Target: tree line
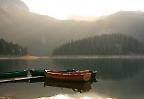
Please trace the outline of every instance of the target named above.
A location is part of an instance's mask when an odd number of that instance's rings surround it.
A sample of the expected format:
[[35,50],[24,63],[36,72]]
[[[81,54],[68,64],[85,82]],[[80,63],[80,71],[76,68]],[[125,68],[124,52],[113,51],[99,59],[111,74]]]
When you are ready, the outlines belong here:
[[75,41],[71,41],[58,47],[53,51],[53,55],[121,55],[138,54],[143,54],[144,52],[144,44],[135,38],[134,37],[122,34],[105,34],[103,35],[92,37],[87,38]]
[[17,44],[15,44],[11,42],[7,42],[3,39],[1,37],[0,42],[0,55],[8,55],[19,56],[26,55],[28,53],[26,48],[24,48]]

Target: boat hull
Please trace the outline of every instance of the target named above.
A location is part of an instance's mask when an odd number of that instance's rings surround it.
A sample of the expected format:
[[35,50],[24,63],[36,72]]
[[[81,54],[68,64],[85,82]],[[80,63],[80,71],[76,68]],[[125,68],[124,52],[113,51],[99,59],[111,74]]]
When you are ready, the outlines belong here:
[[30,70],[31,77],[32,76],[46,76],[44,74],[44,70]]
[[21,77],[26,77],[28,72],[27,70],[22,70],[24,71],[18,71],[10,72],[6,72],[0,73],[0,79],[10,78]]
[[44,70],[44,72],[47,78],[58,80],[67,81],[89,81],[91,78],[92,73],[90,72],[79,72],[81,71],[77,72],[63,72],[59,71],[61,72],[57,71],[54,71]]

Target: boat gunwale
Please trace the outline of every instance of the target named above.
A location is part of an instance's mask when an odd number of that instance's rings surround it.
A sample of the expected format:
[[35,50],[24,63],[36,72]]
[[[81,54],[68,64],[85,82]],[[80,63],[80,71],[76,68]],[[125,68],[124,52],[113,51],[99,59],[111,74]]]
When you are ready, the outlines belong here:
[[54,72],[49,70],[44,70],[44,72],[46,76],[47,77],[51,79],[61,80],[66,81],[89,81],[91,78],[92,72],[87,71],[85,72],[60,72],[62,71],[58,72],[60,71],[56,72],[52,73]]

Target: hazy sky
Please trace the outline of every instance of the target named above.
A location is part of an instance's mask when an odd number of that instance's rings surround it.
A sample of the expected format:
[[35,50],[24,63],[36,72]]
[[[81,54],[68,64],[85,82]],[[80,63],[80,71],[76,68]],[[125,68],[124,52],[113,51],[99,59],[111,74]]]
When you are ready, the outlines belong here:
[[110,14],[114,13],[118,11],[144,11],[144,0],[21,0],[23,1],[27,4],[30,9],[31,12],[34,12],[45,15],[48,15],[55,18],[60,19],[78,18],[81,17],[91,18],[97,16],[101,16]]

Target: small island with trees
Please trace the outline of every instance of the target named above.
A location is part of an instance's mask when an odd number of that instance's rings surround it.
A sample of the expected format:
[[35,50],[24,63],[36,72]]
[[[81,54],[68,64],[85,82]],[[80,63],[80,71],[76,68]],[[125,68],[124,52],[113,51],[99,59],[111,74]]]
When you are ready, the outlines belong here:
[[140,55],[144,54],[144,44],[135,38],[134,37],[122,34],[102,34],[104,35],[94,36],[96,37],[91,37],[75,41],[72,41],[62,45],[56,48],[53,52],[53,56],[65,55]]

